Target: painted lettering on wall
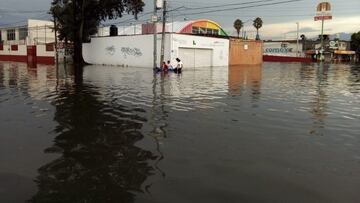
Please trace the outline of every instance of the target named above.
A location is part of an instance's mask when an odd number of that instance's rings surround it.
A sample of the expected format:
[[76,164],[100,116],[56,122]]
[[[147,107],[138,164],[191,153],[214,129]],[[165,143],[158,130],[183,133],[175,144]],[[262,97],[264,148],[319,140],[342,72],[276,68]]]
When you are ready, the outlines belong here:
[[106,49],[106,54],[112,56],[114,55],[116,51],[115,46],[108,46],[110,47],[106,47],[106,48],[105,51]]
[[140,49],[138,48],[122,47],[121,50],[122,54],[124,54],[124,57],[127,58],[127,56],[133,56],[138,57],[142,56],[142,53]]
[[289,48],[287,43],[281,43],[280,47],[281,46],[282,47],[276,48],[278,47],[271,48],[267,48],[265,49],[265,53],[291,53],[293,52],[293,48]]
[[293,52],[293,48],[266,48],[265,51],[267,53],[289,53]]

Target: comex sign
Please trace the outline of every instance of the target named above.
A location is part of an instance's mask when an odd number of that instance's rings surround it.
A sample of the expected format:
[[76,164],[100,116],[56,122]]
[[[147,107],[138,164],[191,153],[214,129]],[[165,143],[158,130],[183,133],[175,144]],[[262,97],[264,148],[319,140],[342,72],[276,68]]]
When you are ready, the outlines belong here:
[[265,53],[291,53],[293,52],[293,48],[288,48],[288,45],[286,44],[281,44],[281,48],[267,48],[265,49]]

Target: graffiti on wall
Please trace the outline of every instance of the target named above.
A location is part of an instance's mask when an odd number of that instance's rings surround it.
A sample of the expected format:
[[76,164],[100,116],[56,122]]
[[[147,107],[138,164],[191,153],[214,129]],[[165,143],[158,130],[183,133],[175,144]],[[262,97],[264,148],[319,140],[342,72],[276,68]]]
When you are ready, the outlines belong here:
[[138,48],[122,47],[121,50],[122,54],[124,54],[124,57],[127,58],[127,56],[133,56],[138,57],[142,56],[142,53],[140,49]]
[[106,54],[112,56],[114,55],[116,51],[115,46],[108,46],[110,47],[106,47],[106,48],[105,51],[106,49]]

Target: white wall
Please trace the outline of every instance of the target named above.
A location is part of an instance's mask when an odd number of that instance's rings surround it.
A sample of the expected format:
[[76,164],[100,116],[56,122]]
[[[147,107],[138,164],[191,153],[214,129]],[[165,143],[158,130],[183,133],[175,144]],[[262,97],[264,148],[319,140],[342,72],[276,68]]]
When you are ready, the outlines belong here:
[[[178,53],[179,48],[185,48],[206,49],[211,49],[213,53],[212,62],[213,66],[228,66],[229,60],[229,40],[227,39],[207,37],[189,35],[179,34],[171,34],[171,48],[172,46],[171,53],[171,59],[175,61],[175,58],[179,56],[179,51]],[[183,60],[187,60],[185,59],[180,59]]]
[[[19,44],[21,45],[25,44],[29,45],[33,45],[41,43],[51,43],[55,42],[55,35],[52,28],[54,27],[53,22],[49,21],[39,20],[29,19],[26,25],[14,27],[4,27],[0,29],[1,30],[2,40],[4,40],[4,44]],[[21,28],[25,28],[27,27],[28,29],[28,36],[26,40],[19,40],[19,29]],[[7,41],[7,30],[9,29],[15,29],[15,40],[9,41]]]
[[26,43],[33,45],[41,43],[51,43],[55,42],[55,34],[52,28],[54,27],[54,26],[53,22],[49,21],[39,20],[29,19],[28,22],[28,34],[29,32],[28,38],[28,42]]
[[[146,67],[153,67],[153,35],[135,35],[131,36],[125,36],[103,37],[92,38],[90,43],[83,43],[83,56],[85,61],[91,64],[120,65],[119,66]],[[160,53],[161,37],[162,36],[158,35],[158,62]],[[165,49],[165,59],[169,57],[169,45]]]
[[37,56],[53,57],[55,57],[55,51],[46,51],[46,45],[37,45],[36,47]]
[[[23,56],[27,56],[27,46],[25,45],[18,45],[18,50],[16,51],[12,51],[11,49],[11,45],[4,45],[3,48],[5,49],[1,50],[0,51],[0,55],[8,55]],[[37,56],[55,57],[55,52],[53,51],[46,51],[46,45],[37,45]]]
[[[136,25],[122,26],[117,26],[118,30],[118,35],[137,35],[142,34],[142,25],[140,24]],[[103,27],[99,28],[97,34],[94,36],[103,37],[110,36],[110,26],[106,26],[108,27]]]
[[[296,57],[297,55],[297,45],[296,43],[280,42],[264,42],[264,44],[263,51],[264,55],[285,56],[289,56]],[[302,45],[301,41],[299,41],[299,53],[302,57],[303,56]]]
[[[138,67],[146,67],[153,68],[153,35],[136,35],[134,36],[125,36],[103,37],[92,38],[90,43],[83,43],[83,56],[85,61],[91,64],[97,64],[114,65]],[[194,48],[213,49],[213,66],[228,66],[229,56],[228,57],[229,49],[229,40],[225,39],[177,34],[166,34],[166,41],[164,61],[170,60],[175,64],[175,60],[178,56],[178,49],[182,47],[185,48]],[[157,61],[159,61],[160,55],[161,35],[158,35],[158,50],[157,54],[158,58]]]
[[0,55],[9,55],[22,56],[26,56],[27,54],[27,46],[25,45],[18,45],[18,50],[16,51],[12,51],[11,49],[11,45],[4,45],[3,48],[3,50],[0,50]]

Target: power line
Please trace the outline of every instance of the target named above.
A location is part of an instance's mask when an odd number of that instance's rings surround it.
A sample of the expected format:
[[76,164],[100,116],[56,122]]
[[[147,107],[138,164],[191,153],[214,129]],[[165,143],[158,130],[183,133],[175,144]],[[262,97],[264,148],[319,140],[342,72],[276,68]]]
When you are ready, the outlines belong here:
[[[209,13],[214,12],[225,11],[236,10],[255,7],[264,6],[276,5],[294,2],[302,1],[304,0],[291,0],[279,2],[266,3],[260,4],[255,3],[265,2],[274,1],[276,0],[257,0],[259,1],[254,1],[241,3],[237,3],[225,4],[214,6],[199,7],[190,9],[183,6],[177,8],[172,10],[168,11],[168,13],[176,11],[182,9],[180,8],[184,8],[184,10],[195,10],[209,8],[216,8],[224,6],[243,5],[250,4],[256,4],[254,5],[230,8],[213,10],[200,12],[192,13],[183,13],[179,15],[174,15],[174,17],[176,17],[184,15],[186,16],[191,15],[195,15]],[[104,24],[104,26],[115,25],[117,25],[127,23],[139,22],[141,21],[131,19],[127,19],[122,21]],[[152,14],[152,12],[147,12],[139,16],[139,18]]]
[[[113,25],[117,25],[126,23],[141,22],[147,21],[149,20],[144,20],[140,21],[135,19],[129,19],[125,20],[117,22],[102,24],[105,26]],[[142,14],[143,15],[138,16],[138,19],[143,17],[148,16],[154,12],[152,10],[151,12],[147,12]],[[175,8],[167,11],[167,13],[176,11],[182,8],[184,8],[184,6],[180,6],[180,7]]]
[[[115,22],[103,24],[105,26],[112,25],[116,25],[126,23],[137,22],[139,21],[132,18],[131,19],[127,19],[122,21]],[[138,16],[138,19],[151,14],[154,12],[150,11],[152,12],[147,12],[142,14]]]
[[23,14],[36,13],[41,13],[48,12],[48,10],[14,10],[4,9],[0,9],[0,13],[19,13]]
[[206,9],[213,8],[226,7],[231,6],[244,5],[260,3],[273,1],[277,1],[275,0],[260,0],[256,1],[246,2],[241,3],[237,3],[223,4],[220,5],[220,4],[212,6],[199,7],[193,8],[186,8],[186,10],[195,10]]
[[[23,26],[18,24],[26,24],[28,21],[28,19],[24,19],[24,20],[13,22],[4,24],[0,24],[0,27],[5,27],[11,25],[16,25],[14,26],[12,27],[16,27]],[[39,20],[49,20],[49,18],[44,19],[38,19],[43,17],[44,17],[50,14],[44,13],[46,14],[36,15],[38,16],[34,16],[31,18],[36,18]]]
[[185,13],[182,15],[196,15],[209,13],[216,12],[221,12],[225,11],[238,10],[242,9],[258,7],[267,6],[277,5],[289,3],[302,1],[304,0],[290,0],[286,1],[276,2],[271,3],[267,3],[254,5],[246,6],[231,8],[220,9],[204,11],[200,12],[192,13]]

